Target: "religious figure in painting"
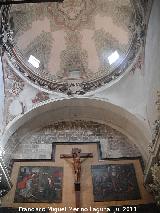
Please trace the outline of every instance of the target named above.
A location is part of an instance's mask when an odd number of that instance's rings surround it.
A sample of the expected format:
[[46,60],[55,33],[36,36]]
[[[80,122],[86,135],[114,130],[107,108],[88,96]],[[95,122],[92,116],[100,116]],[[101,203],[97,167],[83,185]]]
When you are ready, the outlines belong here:
[[31,166],[27,166],[25,167],[20,167],[19,173],[18,176],[16,190],[14,202],[22,203],[25,202],[40,202],[38,203],[45,202],[53,202],[57,203],[62,201],[62,180],[63,170],[61,167],[57,167],[37,166],[38,167]]
[[119,200],[137,200],[141,198],[139,190],[135,172],[133,164],[109,164],[107,165],[93,165],[91,166],[93,185],[94,201],[96,202],[100,201]]

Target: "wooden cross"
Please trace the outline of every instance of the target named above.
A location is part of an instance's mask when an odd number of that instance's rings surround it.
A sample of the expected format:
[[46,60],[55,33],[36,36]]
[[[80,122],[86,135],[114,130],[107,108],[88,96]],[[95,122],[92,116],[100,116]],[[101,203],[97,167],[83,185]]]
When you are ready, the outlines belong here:
[[[93,156],[93,154],[91,153],[81,153],[81,149],[77,148],[72,148],[72,153],[70,154],[62,154],[61,153],[60,158],[63,158],[67,160],[68,159],[72,158],[73,160],[73,162],[68,162],[72,164],[75,176],[75,183],[74,181],[75,189],[76,206],[77,209],[78,207],[78,212],[80,212],[80,182],[81,170],[81,166],[82,162],[88,158],[92,158]],[[84,158],[82,161],[81,158]]]

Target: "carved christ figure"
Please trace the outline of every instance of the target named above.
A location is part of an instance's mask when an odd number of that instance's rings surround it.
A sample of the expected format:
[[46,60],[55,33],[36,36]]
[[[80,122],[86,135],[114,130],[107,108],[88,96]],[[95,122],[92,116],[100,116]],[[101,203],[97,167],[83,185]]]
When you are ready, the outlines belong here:
[[[74,180],[75,190],[75,194],[76,208],[78,208],[78,212],[80,213],[81,212],[80,209],[80,182],[81,170],[81,166],[82,162],[83,162],[88,158],[92,158],[93,156],[93,154],[91,153],[81,153],[81,149],[77,148],[72,148],[72,153],[70,154],[62,154],[61,153],[60,158],[64,158],[68,163],[72,165],[74,173],[75,181]],[[71,161],[67,159],[72,159],[72,161]],[[83,160],[80,159],[83,158]]]
[[[74,172],[75,179],[75,183],[80,183],[81,170],[81,166],[82,162],[84,162],[87,158],[92,157],[93,157],[92,153],[81,153],[81,149],[77,148],[72,148],[72,154],[70,155],[61,154],[60,156],[61,158],[65,158],[65,159],[68,163],[72,165]],[[73,159],[72,163],[69,159],[68,161],[68,158],[72,158]],[[85,159],[81,160],[82,156]]]
[[81,162],[80,157],[81,149],[75,148],[72,149],[73,163],[72,162],[73,166],[73,167],[75,175],[75,182],[80,182],[81,169],[81,165],[82,161]]

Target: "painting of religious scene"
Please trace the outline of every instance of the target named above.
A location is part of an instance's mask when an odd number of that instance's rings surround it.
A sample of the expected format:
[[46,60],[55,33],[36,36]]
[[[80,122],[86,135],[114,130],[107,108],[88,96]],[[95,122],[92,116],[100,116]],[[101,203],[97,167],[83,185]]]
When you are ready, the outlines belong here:
[[34,202],[42,203],[45,202],[53,202],[57,203],[62,202],[62,188],[63,168],[61,167],[33,166],[22,166],[21,168],[20,166],[17,182],[15,195],[14,202],[18,203],[29,202],[27,203]]
[[94,200],[95,202],[116,200],[134,200],[141,199],[141,198],[138,186],[135,172],[133,164],[110,164],[106,165],[94,165],[91,167],[92,175],[93,188]]

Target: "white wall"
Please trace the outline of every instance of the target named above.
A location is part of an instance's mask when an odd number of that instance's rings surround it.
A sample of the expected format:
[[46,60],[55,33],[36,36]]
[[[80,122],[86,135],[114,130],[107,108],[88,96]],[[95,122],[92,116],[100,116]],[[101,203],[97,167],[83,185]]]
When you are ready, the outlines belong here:
[[148,27],[146,43],[145,52],[145,88],[147,96],[147,116],[151,126],[152,127],[154,121],[159,118],[160,112],[157,110],[155,102],[157,101],[157,91],[160,91],[160,0],[154,0]]
[[[149,21],[147,34],[145,52],[145,88],[147,99],[147,118],[151,128],[152,132],[153,134],[154,132],[154,124],[155,120],[160,119],[160,112],[157,108],[156,101],[158,101],[157,91],[160,91],[160,0],[154,0],[152,9]],[[148,159],[146,170],[145,180],[146,182],[150,181],[151,176],[150,175],[150,168],[152,164],[156,162],[156,156],[158,156],[160,144],[160,139],[155,142],[150,154],[150,156]]]

